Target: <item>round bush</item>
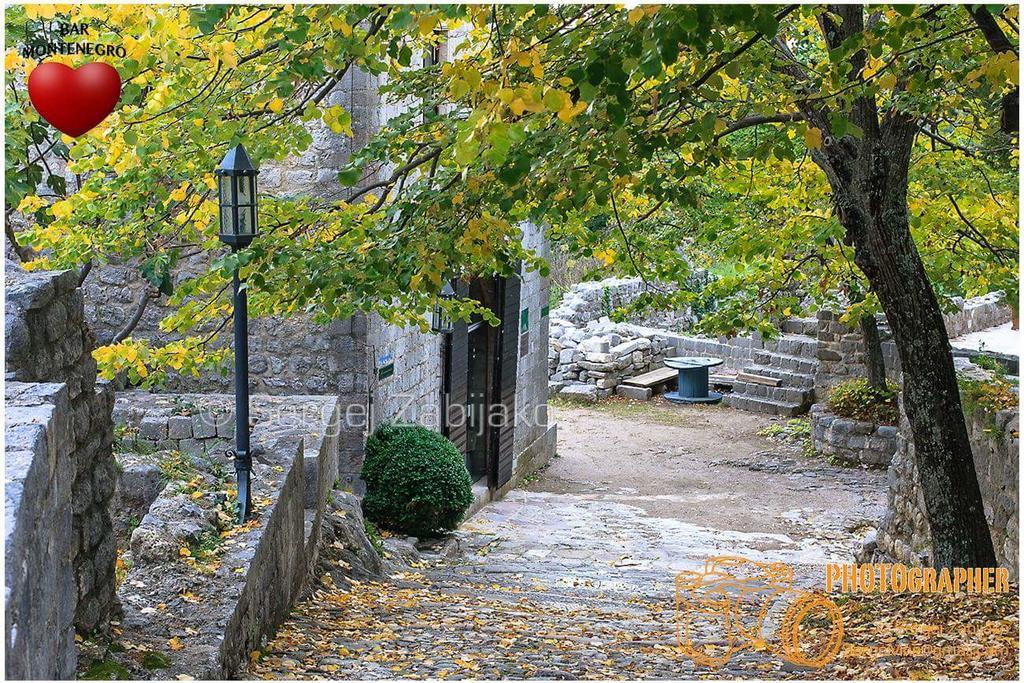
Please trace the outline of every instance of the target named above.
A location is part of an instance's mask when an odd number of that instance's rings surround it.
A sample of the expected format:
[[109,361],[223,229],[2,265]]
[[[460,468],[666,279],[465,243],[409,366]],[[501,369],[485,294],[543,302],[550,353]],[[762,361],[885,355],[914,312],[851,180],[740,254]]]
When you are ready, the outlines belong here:
[[471,480],[462,456],[452,442],[439,434],[417,425],[386,424],[377,428],[367,441],[362,472],[367,488],[363,501],[364,515],[381,528],[422,538],[436,536],[457,527],[472,502]]
[[898,386],[888,381],[885,390],[872,388],[865,379],[853,379],[839,384],[831,389],[828,396],[828,403],[833,413],[839,416],[882,425],[897,425],[899,420],[898,399]]

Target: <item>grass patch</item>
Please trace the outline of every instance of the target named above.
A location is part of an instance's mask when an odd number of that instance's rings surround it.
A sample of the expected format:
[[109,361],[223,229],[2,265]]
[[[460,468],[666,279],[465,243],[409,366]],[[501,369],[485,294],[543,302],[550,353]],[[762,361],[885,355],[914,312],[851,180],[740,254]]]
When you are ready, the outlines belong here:
[[133,427],[122,424],[117,424],[114,428],[114,441],[113,448],[114,452],[123,453],[131,453],[139,455],[151,455],[157,451],[156,446],[151,442],[139,438],[140,431],[137,427]]
[[80,679],[89,680],[132,680],[135,678],[128,669],[117,662],[107,659],[101,660],[94,660],[80,677]]
[[371,544],[380,557],[383,557],[385,551],[383,538],[380,531],[372,521],[364,519],[364,530]]
[[831,389],[828,399],[828,404],[832,412],[839,416],[870,423],[885,425],[897,425],[899,420],[898,388],[893,382],[886,382],[886,389],[878,389],[871,386],[866,379],[859,378],[840,383]]
[[143,655],[141,663],[143,667],[149,670],[170,668],[171,664],[170,659],[163,653],[152,651],[148,651]]
[[802,454],[808,457],[816,455],[811,436],[812,431],[810,421],[805,418],[794,418],[782,423],[773,423],[758,431],[757,434],[770,440],[800,447]]

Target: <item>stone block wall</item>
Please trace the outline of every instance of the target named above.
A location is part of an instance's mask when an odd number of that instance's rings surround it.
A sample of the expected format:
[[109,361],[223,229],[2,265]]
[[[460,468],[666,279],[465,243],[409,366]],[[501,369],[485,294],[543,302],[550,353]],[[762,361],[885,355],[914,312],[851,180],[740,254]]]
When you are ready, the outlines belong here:
[[676,356],[713,356],[723,359],[722,365],[715,368],[716,372],[735,373],[753,362],[755,353],[770,346],[757,334],[747,337],[696,337],[671,332],[667,330],[625,323],[613,323],[606,318],[588,323],[585,327],[578,327],[564,319],[552,318],[548,354],[549,392],[559,393],[566,389],[579,392],[581,385],[591,385],[595,389],[585,391],[595,399],[611,395],[623,380],[646,372],[664,368],[664,359]]
[[[1011,580],[1017,580],[1019,563],[1019,536],[1018,515],[1019,493],[1019,409],[1003,410],[991,416],[979,407],[967,419],[972,451],[990,532],[999,565],[1009,568]],[[904,417],[897,443],[897,449],[888,473],[889,489],[887,511],[873,543],[864,549],[885,560],[928,565],[931,559],[931,535],[912,442],[909,436],[909,424]]]
[[[863,341],[859,329],[840,322],[838,314],[832,311],[824,310],[818,312],[818,370],[814,381],[818,399],[824,398],[829,388],[848,379],[866,376]],[[1011,321],[1011,310],[1005,302],[1005,294],[999,291],[965,300],[955,299],[956,309],[944,315],[947,333],[951,339]],[[900,374],[900,359],[884,316],[879,314],[877,318],[887,378],[898,382]]]
[[108,506],[116,481],[116,464],[111,451],[113,432],[111,417],[113,394],[105,384],[96,385],[96,363],[90,354],[96,341],[84,321],[83,298],[75,271],[27,273],[15,264],[7,262],[5,323],[6,377],[8,382],[41,383],[62,383],[66,386],[71,449],[69,459],[73,482],[70,498],[73,531],[71,556],[76,578],[75,626],[83,635],[105,627],[114,604],[114,571],[116,547]]
[[5,658],[7,679],[74,679],[76,664],[75,628],[76,588],[77,581],[72,555],[75,545],[71,507],[74,470],[70,458],[74,445],[69,422],[72,418],[66,384],[7,382],[5,388]]
[[[513,440],[514,463],[513,468],[514,477],[521,464],[527,465],[533,451],[539,455],[532,464],[533,470],[553,454],[554,448],[540,447],[551,426],[548,422],[547,398],[548,394],[549,302],[550,278],[543,276],[537,271],[523,271],[520,289],[519,354],[517,361],[516,404],[516,421]],[[524,245],[545,257],[549,254],[543,226],[523,223]],[[533,444],[539,444],[532,450]]]
[[[649,287],[639,276],[629,278],[608,278],[600,280],[577,283],[564,292],[558,306],[552,312],[552,317],[564,320],[581,327],[592,321],[611,316],[613,311],[626,306],[637,300]],[[694,323],[694,316],[687,310],[680,311],[655,311],[644,315],[634,316],[628,322],[680,332],[688,329]]]
[[965,300],[959,298],[955,299],[956,311],[943,316],[948,336],[952,339],[974,332],[1009,322],[1012,318],[1012,312],[1006,301],[1006,297],[1004,292],[999,291]]
[[399,327],[387,324],[377,316],[371,316],[367,340],[370,392],[370,418],[368,422],[368,432],[385,421],[415,422],[436,430],[440,430],[441,420],[442,360],[440,335],[422,331],[416,326]]
[[[249,325],[250,387],[253,392],[276,394],[332,394],[347,397],[365,393],[367,385],[366,369],[364,359],[367,324],[365,315],[358,315],[349,319],[316,324],[302,317],[251,319]],[[143,286],[135,266],[124,264],[112,264],[95,268],[85,283],[86,316],[99,339],[108,339],[121,329],[132,314]],[[168,391],[200,391],[233,392],[233,375],[206,373],[199,377],[172,377],[167,386]],[[166,342],[178,337],[158,331],[160,320],[173,311],[162,297],[148,306],[132,336]],[[196,257],[181,266],[181,273],[192,272],[209,266],[205,259]],[[231,339],[230,329],[216,340],[213,344],[229,344]]]
[[[866,377],[863,338],[859,328],[852,328],[839,321],[840,314],[827,310],[820,310],[818,314],[817,351],[818,368],[815,377],[815,390],[819,400],[826,397],[829,389],[839,383],[855,378]],[[878,315],[877,319],[887,377],[896,382],[900,374],[899,356],[888,329],[884,316]]]
[[896,426],[879,425],[838,416],[830,412],[826,404],[815,404],[810,410],[810,419],[812,434],[812,444],[817,452],[827,456],[831,456],[848,463],[880,467],[889,465],[896,450],[898,430]]

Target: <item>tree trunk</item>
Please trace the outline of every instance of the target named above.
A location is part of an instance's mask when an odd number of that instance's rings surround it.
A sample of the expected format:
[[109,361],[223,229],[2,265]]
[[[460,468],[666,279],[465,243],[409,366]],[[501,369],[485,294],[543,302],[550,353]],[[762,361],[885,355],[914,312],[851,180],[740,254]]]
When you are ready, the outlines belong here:
[[860,327],[864,349],[864,361],[867,373],[867,380],[870,387],[882,391],[887,388],[886,379],[886,370],[879,333],[875,316],[871,315],[865,315],[860,318]]
[[939,567],[984,567],[996,565],[962,408],[949,340],[939,304],[910,233],[906,200],[908,184],[906,170],[914,134],[903,135],[904,146],[887,134],[861,143],[856,159],[832,177],[840,218],[855,249],[855,262],[865,274],[886,315],[899,353],[902,369],[903,405],[909,420],[933,543],[932,565]]

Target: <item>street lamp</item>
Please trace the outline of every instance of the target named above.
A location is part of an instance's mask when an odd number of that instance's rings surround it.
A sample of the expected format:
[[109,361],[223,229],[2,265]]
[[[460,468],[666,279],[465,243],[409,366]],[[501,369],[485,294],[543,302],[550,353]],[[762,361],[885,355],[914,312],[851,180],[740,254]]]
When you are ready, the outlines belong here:
[[[220,216],[220,240],[231,246],[233,253],[249,245],[257,235],[258,217],[256,193],[256,177],[259,171],[253,164],[243,146],[240,144],[228,151],[216,173],[218,180]],[[233,280],[233,323],[234,331],[236,442],[234,457],[238,494],[238,514],[240,522],[245,522],[252,511],[250,483],[252,466],[252,451],[250,446],[247,324],[247,292],[241,285],[237,266]]]
[[[446,314],[440,305],[435,305],[432,316],[431,327],[432,331],[436,333],[451,333],[453,330],[453,322],[450,316]],[[441,289],[440,296],[441,300],[451,300],[455,298],[455,292],[450,283],[446,281]]]

